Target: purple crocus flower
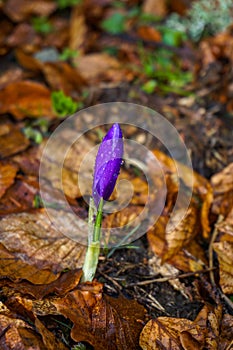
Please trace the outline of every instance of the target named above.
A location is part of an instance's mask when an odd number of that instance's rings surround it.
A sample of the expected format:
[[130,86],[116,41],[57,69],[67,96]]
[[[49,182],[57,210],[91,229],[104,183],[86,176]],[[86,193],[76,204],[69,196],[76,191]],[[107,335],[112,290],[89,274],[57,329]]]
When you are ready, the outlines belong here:
[[119,173],[123,155],[123,138],[121,129],[118,123],[114,123],[108,132],[103,139],[101,143],[96,157],[92,193],[96,207],[98,208],[101,198],[108,200],[114,189],[116,182]]

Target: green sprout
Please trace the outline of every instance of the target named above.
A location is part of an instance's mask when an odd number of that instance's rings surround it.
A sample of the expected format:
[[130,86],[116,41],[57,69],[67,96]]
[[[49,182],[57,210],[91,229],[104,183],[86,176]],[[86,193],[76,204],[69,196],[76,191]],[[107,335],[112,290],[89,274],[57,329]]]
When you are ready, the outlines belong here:
[[78,108],[82,108],[83,105],[82,102],[77,102],[73,100],[70,96],[66,96],[63,91],[59,90],[61,91],[56,91],[52,92],[51,97],[52,101],[52,105],[53,109],[58,117],[63,118],[67,116],[68,115],[74,114],[78,109]]
[[39,144],[42,142],[45,135],[48,131],[49,125],[49,123],[47,119],[40,118],[34,121],[31,121],[28,123],[26,125],[22,130],[25,136],[29,139],[33,141],[38,144]]
[[77,50],[73,50],[68,47],[64,48],[63,50],[59,55],[59,60],[63,61],[67,61],[71,59],[76,58],[78,55],[79,54]]
[[59,8],[62,9],[64,9],[68,7],[72,7],[81,3],[82,3],[82,0],[56,0],[57,3]]
[[107,32],[111,34],[120,34],[124,32],[125,30],[125,28],[127,17],[126,15],[119,12],[117,12],[113,14],[108,18],[103,21],[101,25],[103,29]]
[[41,17],[36,17],[32,18],[32,25],[34,29],[37,33],[44,34],[48,34],[52,32],[53,31],[53,27],[51,23],[49,23],[48,18],[44,16],[39,16]]

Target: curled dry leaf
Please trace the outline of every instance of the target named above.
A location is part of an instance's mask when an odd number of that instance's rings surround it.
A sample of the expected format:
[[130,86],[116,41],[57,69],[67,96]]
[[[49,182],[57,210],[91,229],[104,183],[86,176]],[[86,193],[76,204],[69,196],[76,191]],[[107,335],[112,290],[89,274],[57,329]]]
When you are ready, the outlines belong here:
[[56,2],[43,0],[34,0],[33,2],[28,0],[7,0],[4,4],[3,9],[4,13],[13,21],[15,22],[19,22],[25,20],[27,20],[30,16],[34,15],[41,16],[49,16],[56,8],[57,7]]
[[229,294],[233,294],[233,272],[232,268],[233,264],[233,240],[232,242],[224,241],[220,241],[222,242],[217,242],[213,244],[213,247],[217,254],[220,266],[220,285],[224,293]]
[[[202,270],[207,262],[205,257],[205,253],[202,247],[195,240],[191,240],[190,243],[178,251],[175,255],[170,257],[167,262],[178,269],[186,272]],[[168,217],[161,216],[156,223],[152,228],[148,230],[147,235],[148,241],[151,248],[154,253],[163,259],[163,253],[166,252],[166,242],[165,238],[166,230],[166,226],[168,221]],[[182,245],[182,239],[181,242]]]
[[[64,295],[71,290],[73,290],[78,284],[80,280],[82,273],[82,269],[77,269],[62,273],[57,279],[53,281],[46,284],[32,284],[31,282],[25,281],[13,282],[5,278],[0,280],[0,286],[4,288],[6,294],[8,290],[14,290],[15,294],[20,293],[22,296],[27,295],[39,300],[44,298],[46,296],[55,294],[60,296]],[[38,271],[38,280],[40,275],[44,273],[44,278],[46,272],[48,273],[50,271],[44,271],[40,270],[42,271]],[[30,265],[29,268],[33,269]],[[3,253],[5,251],[2,249]],[[23,262],[21,265],[23,266]]]
[[11,113],[18,121],[26,117],[52,117],[53,115],[49,89],[43,84],[27,80],[23,81],[11,83],[4,88],[0,93],[0,113]]
[[[222,325],[222,310],[220,305],[216,307],[209,305],[205,305],[197,316],[195,320],[193,321],[181,318],[161,317],[149,321],[144,328],[140,336],[140,345],[143,350],[159,350],[163,349],[170,350],[178,350],[182,349],[187,350],[205,349],[212,350],[218,350],[222,338],[230,335],[229,328],[224,321],[225,328]],[[229,318],[228,314],[223,316]],[[231,315],[230,317],[232,322],[233,318]]]
[[[180,177],[185,184],[185,185],[191,189],[194,195],[197,196],[201,206],[201,218],[202,234],[204,238],[208,238],[210,232],[209,215],[210,208],[213,199],[212,188],[208,180],[203,177],[197,173],[180,163],[179,164],[179,168],[182,174],[177,174],[177,170],[176,163],[174,160],[158,150],[154,150],[153,152],[157,159],[160,163],[162,168],[166,174],[170,177],[176,177],[176,181],[179,182]],[[174,185],[174,178],[169,180],[173,185],[174,189],[172,190],[171,186],[169,187],[168,196],[172,196],[170,192],[176,192],[177,188]],[[193,180],[193,188],[190,188],[190,184],[192,184]],[[176,196],[175,196],[172,200],[176,200]]]
[[10,68],[12,69],[5,70],[5,71],[0,77],[0,90],[2,89],[10,83],[13,82],[22,80],[24,76],[24,73],[22,69],[20,68]]
[[58,341],[53,333],[48,330],[38,318],[36,318],[35,323],[36,328],[37,330],[40,334],[42,336],[43,342],[46,348],[46,350],[55,350],[53,349],[60,350],[68,350],[68,348],[62,342]]
[[65,94],[74,98],[78,97],[83,87],[87,84],[85,80],[78,71],[73,68],[65,62],[58,62],[54,63],[46,63],[41,66],[41,69],[45,76],[45,78],[48,83],[53,90],[63,90]]
[[164,262],[168,260],[177,254],[180,250],[188,245],[195,237],[199,231],[199,225],[198,221],[199,213],[196,205],[193,202],[193,206],[191,203],[186,213],[182,210],[176,212],[174,216],[169,221],[165,231],[166,248],[164,249],[162,261]]
[[[34,50],[40,43],[41,45],[41,38],[35,31],[31,24],[25,23],[19,23],[12,32],[6,39],[6,44],[11,48],[20,48],[21,46],[21,50],[22,52],[22,47],[29,50],[30,52]],[[20,64],[24,61],[22,60],[18,60]],[[26,65],[22,64],[24,68],[25,66]],[[18,59],[17,55],[16,56]]]
[[225,217],[229,212],[233,206],[233,183],[232,179],[233,169],[233,163],[231,163],[225,168],[220,172],[212,176],[211,180],[211,184],[213,188],[214,196],[213,202],[211,210],[213,213],[218,215],[220,214],[224,216]]
[[13,125],[13,124],[9,122],[1,123],[0,121],[0,158],[4,158],[20,152],[21,151],[25,150],[28,146],[29,145],[29,141],[22,133],[19,129],[19,128]]
[[85,22],[84,8],[83,5],[85,4],[78,4],[77,6],[73,7],[72,12],[70,23],[70,32],[69,45],[70,49],[77,51],[79,55],[82,55],[84,51],[84,45],[86,41],[87,37],[87,31],[88,29]]
[[18,170],[18,168],[16,164],[13,164],[0,162],[0,198],[4,195],[6,191],[14,182],[15,177]]
[[[11,256],[7,264],[3,257],[0,261],[0,267],[5,268],[2,272],[4,276],[15,279],[22,278],[23,272],[21,268],[23,262],[27,268],[24,274],[24,278],[36,284],[48,283],[57,278],[56,275],[66,268],[75,269],[82,266],[85,249],[84,247],[66,237],[60,232],[56,231],[46,213],[43,209],[38,210],[33,213],[25,213],[9,215],[3,218],[0,222],[1,243]],[[45,270],[46,274],[42,274],[40,280],[38,276],[38,270]],[[67,215],[60,210],[57,214],[63,218]],[[79,218],[76,219],[78,224]],[[32,270],[29,269],[32,265]],[[21,264],[19,269],[19,264]]]
[[[76,126],[72,128],[72,124],[69,128],[61,132],[59,139],[53,141],[49,151],[44,155],[42,176],[45,180],[49,179],[53,188],[60,191],[70,198],[75,198],[86,195],[90,195],[92,186],[93,176],[92,178],[95,155],[90,151],[94,147],[94,143],[88,140],[85,135],[81,135]],[[60,168],[58,164],[60,160],[59,156],[63,157],[62,180],[60,174]],[[70,139],[75,140],[75,141],[70,148]],[[68,149],[64,160],[64,149]],[[43,143],[40,148],[42,150],[44,145]],[[45,158],[47,155],[49,158]],[[82,167],[80,171],[80,166]]]
[[135,301],[126,299],[122,297],[116,299],[103,296],[102,291],[98,285],[93,284],[81,287],[81,290],[76,290],[67,294],[65,298],[52,301],[58,312],[71,320],[74,325],[71,332],[71,336],[76,342],[85,341],[92,345],[95,349],[102,350],[111,350],[138,349],[138,337],[142,327],[141,324],[144,318],[144,308]]
[[34,200],[37,193],[38,195],[39,188],[38,181],[36,177],[32,176],[27,177],[27,176],[18,175],[11,187],[9,187],[7,191],[1,199],[0,202],[0,215],[6,215],[10,213],[14,213],[21,212],[25,210],[28,210],[34,207]]
[[77,69],[80,73],[90,84],[95,82],[104,81],[123,81],[127,78],[125,70],[121,68],[119,62],[113,57],[107,54],[103,53],[93,53],[78,57],[73,59],[74,63],[77,67]]
[[[134,300],[129,300],[122,297],[117,298],[108,297],[103,294],[103,285],[97,282],[75,285],[80,277],[80,273],[76,270],[76,276],[72,279],[72,272],[65,273],[60,279],[46,286],[38,286],[42,294],[39,293],[34,286],[27,282],[23,282],[23,285],[10,283],[10,285],[2,286],[2,294],[7,300],[6,305],[13,311],[31,319],[35,323],[37,330],[41,333],[44,343],[48,342],[47,335],[50,338],[48,331],[44,326],[37,321],[37,316],[62,315],[74,323],[71,332],[71,337],[76,342],[84,341],[92,345],[95,349],[102,350],[121,350],[130,349],[134,350],[139,349],[138,342],[139,336],[145,317],[145,309]],[[70,291],[68,291],[68,282],[71,281]],[[59,293],[59,297],[53,295]],[[35,297],[40,297],[40,299],[35,299]],[[53,337],[49,339],[55,341]],[[75,286],[74,290],[71,289]]]
[[[179,168],[182,174],[177,174],[177,170],[175,161],[159,151],[155,150],[153,151],[165,174],[167,188],[167,192],[166,206],[163,214],[147,235],[151,248],[158,256],[162,258],[162,262],[168,262],[177,268],[187,271],[194,271],[202,268],[206,260],[203,249],[194,239],[198,233],[202,232],[203,237],[207,237],[210,229],[209,224],[209,210],[212,200],[212,190],[210,184],[206,180],[183,165],[179,164]],[[173,214],[170,219],[170,215],[176,202],[179,185],[179,177],[181,177],[187,187],[194,191],[188,209],[182,207],[183,201],[187,200],[185,191],[184,191],[180,206]],[[194,184],[192,188],[192,175]],[[202,205],[200,209],[200,202]]]
[[155,16],[160,16],[162,17],[166,15],[167,11],[167,4],[165,0],[158,1],[150,0],[145,0],[143,4],[143,12],[154,15]]
[[6,350],[18,349],[23,350],[31,349],[36,350],[45,350],[49,349],[43,343],[40,336],[32,329],[34,328],[21,319],[16,317],[12,316],[1,315],[0,311],[0,335],[1,333],[0,342],[0,348]]

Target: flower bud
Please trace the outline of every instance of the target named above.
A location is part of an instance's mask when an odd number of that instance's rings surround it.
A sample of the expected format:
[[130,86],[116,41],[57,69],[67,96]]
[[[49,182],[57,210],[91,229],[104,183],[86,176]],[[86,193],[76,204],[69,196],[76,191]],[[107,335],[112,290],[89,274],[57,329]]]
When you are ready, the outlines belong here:
[[115,123],[109,130],[103,139],[101,143],[96,157],[92,193],[96,207],[98,208],[101,198],[108,200],[114,189],[118,175],[119,175],[123,154],[123,138],[121,129],[119,124]]

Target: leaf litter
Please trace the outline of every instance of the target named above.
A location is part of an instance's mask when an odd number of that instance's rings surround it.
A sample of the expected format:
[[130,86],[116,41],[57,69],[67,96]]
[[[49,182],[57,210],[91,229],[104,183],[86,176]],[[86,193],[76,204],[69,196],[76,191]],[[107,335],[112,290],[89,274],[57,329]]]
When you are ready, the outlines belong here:
[[[93,0],[85,2],[38,1],[6,0],[0,6],[2,21],[0,32],[0,53],[2,60],[0,83],[0,268],[0,348],[5,349],[69,349],[83,342],[87,349],[195,349],[199,348],[228,350],[232,348],[233,238],[232,125],[231,63],[232,41],[231,27],[222,33],[201,39],[195,46],[190,40],[176,40],[177,33],[166,32],[158,18],[167,19],[172,9],[183,16],[187,10],[186,2],[160,1],[158,5],[151,1],[128,1],[120,5],[106,1]],[[175,164],[149,136],[129,128],[124,129],[125,137],[140,139],[146,146],[150,145],[164,172],[168,191],[164,210],[155,225],[149,229],[146,236],[136,241],[128,249],[120,247],[101,256],[96,282],[84,284],[80,283],[85,246],[69,239],[55,229],[48,218],[39,195],[38,171],[41,152],[48,137],[60,122],[53,108],[51,96],[54,91],[61,91],[72,98],[78,107],[120,100],[146,105],[159,111],[175,125],[190,152],[195,170],[193,194],[189,208],[184,219],[173,231],[168,229],[167,224],[176,200],[178,189]],[[98,141],[98,132],[83,136],[79,144],[74,144],[67,155],[64,163],[62,183],[66,197],[74,212],[87,218],[87,208],[81,196],[90,196],[93,156],[79,180],[77,175],[83,157]],[[141,212],[147,200],[148,184],[127,163],[121,171],[120,179],[130,180],[136,190],[127,208],[104,218],[104,225],[108,230],[114,222],[120,227],[133,221]],[[51,159],[49,171],[53,174],[53,182],[45,184],[47,201],[52,205],[55,197],[59,203],[61,189],[56,163]],[[37,145],[25,132],[25,127],[41,133],[41,145]],[[176,62],[183,78],[174,86],[174,67],[172,62]],[[61,206],[50,209],[69,221],[68,215]],[[87,234],[77,218],[76,226],[83,241]],[[183,181],[188,187],[190,172],[183,168]],[[194,76],[188,85],[183,81],[188,70]],[[116,32],[112,25],[115,19],[121,24]],[[155,173],[153,181],[159,189],[161,184]],[[184,213],[179,209],[173,219],[178,220]],[[128,200],[123,196],[120,200],[124,203]],[[70,136],[64,135],[63,144]],[[153,204],[156,196],[149,199]],[[81,184],[82,194],[78,185],[78,180]],[[118,197],[115,191],[111,198]]]

